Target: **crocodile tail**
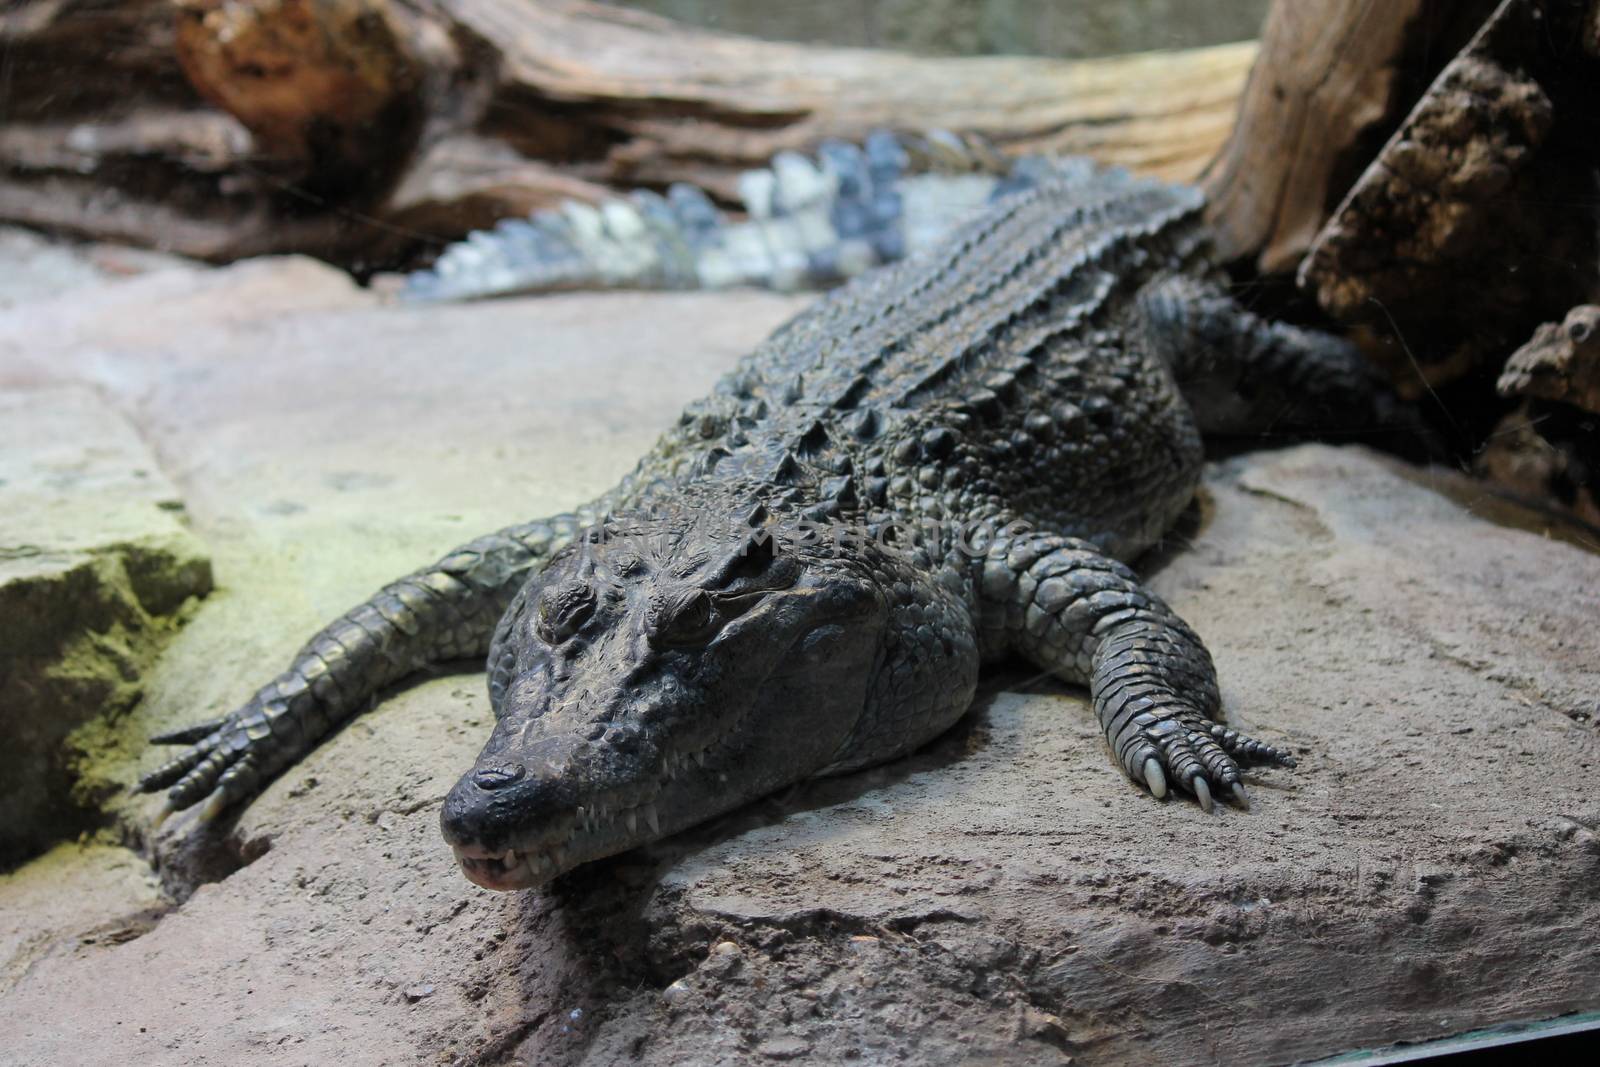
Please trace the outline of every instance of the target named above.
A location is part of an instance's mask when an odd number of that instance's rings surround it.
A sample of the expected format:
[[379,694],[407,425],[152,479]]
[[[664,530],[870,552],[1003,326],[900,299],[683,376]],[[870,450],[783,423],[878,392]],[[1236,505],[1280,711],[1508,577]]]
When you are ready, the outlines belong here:
[[778,153],[768,168],[745,172],[738,181],[745,218],[731,221],[695,186],[675,183],[664,196],[644,189],[593,206],[570,202],[525,218],[507,219],[446,248],[431,268],[408,274],[401,297],[415,301],[445,301],[568,289],[718,289],[745,285],[787,291],[828,287],[937,242],[982,205],[1008,192],[1092,169],[1086,161],[1006,157],[981,138],[936,131],[924,137],[878,132],[859,145],[833,140],[823,142],[814,158],[790,151]]

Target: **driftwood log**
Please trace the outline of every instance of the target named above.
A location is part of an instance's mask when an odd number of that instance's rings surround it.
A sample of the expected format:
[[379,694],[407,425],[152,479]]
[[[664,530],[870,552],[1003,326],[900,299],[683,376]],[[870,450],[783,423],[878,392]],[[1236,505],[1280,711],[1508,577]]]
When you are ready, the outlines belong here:
[[1523,492],[1556,499],[1592,522],[1600,521],[1600,422],[1585,402],[1600,392],[1599,372],[1584,346],[1554,344],[1587,313],[1573,308],[1600,300],[1600,251],[1595,217],[1600,151],[1590,128],[1600,102],[1600,25],[1593,0],[1278,0],[1271,13],[1233,137],[1206,177],[1222,251],[1246,273],[1295,279],[1314,311],[1350,329],[1399,387],[1434,414],[1441,430],[1481,473]]
[[1327,313],[1348,324],[1384,320],[1409,343],[1408,361],[1432,388],[1465,378],[1480,369],[1498,370],[1511,350],[1540,323],[1587,299],[1596,285],[1600,248],[1586,204],[1593,202],[1598,161],[1590,124],[1600,97],[1594,53],[1583,40],[1590,4],[1560,0],[1504,0],[1477,33],[1440,73],[1333,212],[1300,268],[1301,281]]
[[530,0],[179,0],[21,0],[0,12],[0,41],[13,70],[0,143],[0,219],[224,260],[267,251],[307,251],[357,268],[393,264],[509,213],[520,213],[570,197],[594,199],[607,189],[688,180],[730,194],[737,174],[785,147],[808,148],[827,136],[857,137],[874,128],[975,130],[1016,151],[1084,152],[1170,178],[1193,179],[1225,139],[1255,50],[1252,44],[1087,61],[1019,57],[935,58],[766,42],[702,31],[643,14],[595,4]]
[[1494,7],[1495,0],[1281,0],[1271,8],[1263,29],[1260,56],[1243,95],[1235,134],[1204,177],[1219,251],[1227,259],[1251,258],[1253,268],[1267,275],[1294,272],[1333,208],[1439,70],[1471,36]]

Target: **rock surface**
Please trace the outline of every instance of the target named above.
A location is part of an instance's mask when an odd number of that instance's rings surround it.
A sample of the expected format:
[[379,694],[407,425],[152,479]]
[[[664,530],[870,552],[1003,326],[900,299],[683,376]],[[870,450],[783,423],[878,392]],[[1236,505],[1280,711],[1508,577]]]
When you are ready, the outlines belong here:
[[[153,922],[147,888],[129,885],[123,905],[45,921],[20,962],[15,939],[0,940],[0,1062],[70,1062],[109,1047],[130,1063],[226,1063],[923,1062],[1118,1063],[1287,1060],[1600,1005],[1600,803],[1594,796],[1600,685],[1600,558],[1579,545],[1476,515],[1518,516],[1453,479],[1408,470],[1361,450],[1310,446],[1214,464],[1195,524],[1148,566],[1157,589],[1209,639],[1234,721],[1301,754],[1301,768],[1252,774],[1253,811],[1212,814],[1144,796],[1113,767],[1082,693],[1019,674],[994,678],[964,725],[911,760],[800,788],[680,838],[575,872],[545,892],[491,895],[460,878],[436,832],[437,802],[485,737],[490,717],[480,674],[446,672],[395,693],[279,780],[236,821],[208,883],[177,819],[150,846],[179,904]],[[137,278],[67,310],[42,304],[0,314],[0,381],[92,381],[111,393],[156,444],[214,558],[220,587],[171,646],[96,776],[120,784],[156,761],[135,742],[146,731],[223,712],[271,672],[312,628],[397,573],[497,524],[571,505],[621,474],[669,417],[798,303],[766,295],[596,295],[423,310],[385,308],[315,264],[283,259],[187,279]],[[39,914],[38,864],[59,880],[91,879],[105,860],[61,849],[0,882],[0,914]],[[141,798],[119,812],[136,837],[158,804]],[[119,913],[140,937],[83,941]]]
[[56,296],[77,288],[158,270],[193,265],[181,257],[153,251],[95,243],[72,244],[50,239],[20,227],[0,226],[0,262],[5,268],[0,274],[0,309]]
[[[63,748],[67,734],[103,716],[115,717],[128,711],[142,696],[142,678],[168,640],[189,599],[211,591],[210,559],[181,522],[182,503],[137,432],[112,408],[82,385],[0,393],[0,709],[0,868],[94,821],[81,810],[93,797],[71,795],[72,774]],[[78,747],[92,749],[95,739],[85,736]]]

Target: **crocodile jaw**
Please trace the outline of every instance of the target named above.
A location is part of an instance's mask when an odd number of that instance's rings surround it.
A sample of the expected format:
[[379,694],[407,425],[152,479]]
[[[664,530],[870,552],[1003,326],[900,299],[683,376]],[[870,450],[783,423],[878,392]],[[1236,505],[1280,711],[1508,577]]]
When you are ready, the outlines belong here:
[[556,872],[553,858],[543,853],[520,853],[514,849],[495,852],[476,846],[453,846],[454,855],[463,873],[471,882],[485,889],[507,891],[537,887],[550,880]]
[[[608,806],[598,802],[578,805],[567,831],[520,838],[507,847],[496,849],[474,842],[452,843],[452,851],[466,878],[484,888],[503,891],[539,887],[580,864],[622,852],[663,836],[660,810],[695,810],[678,788],[679,779],[692,775],[701,780],[684,783],[689,795],[712,795],[713,786],[705,769],[707,751],[688,756],[663,760],[657,780],[660,786],[635,804]],[[708,812],[677,821],[684,826],[716,812]]]

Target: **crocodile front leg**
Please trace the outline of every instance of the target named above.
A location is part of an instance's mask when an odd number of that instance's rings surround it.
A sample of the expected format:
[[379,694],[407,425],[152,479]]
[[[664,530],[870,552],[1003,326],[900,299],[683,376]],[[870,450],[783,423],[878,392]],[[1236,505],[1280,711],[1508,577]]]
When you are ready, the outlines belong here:
[[1221,706],[1213,663],[1200,638],[1125,565],[1106,556],[1089,542],[1048,534],[1033,534],[992,544],[981,561],[982,619],[988,641],[1019,653],[1065,680],[1089,687],[1094,708],[1113,752],[1128,775],[1162,798],[1170,781],[1192,794],[1209,811],[1213,788],[1226,790],[1241,804],[1247,801],[1236,756],[1294,766],[1289,754],[1236,732],[1213,720]]
[[463,545],[432,565],[388,585],[313,636],[286,669],[231,714],[153,738],[153,743],[191,745],[182,755],[140,780],[139,791],[150,792],[170,786],[164,816],[208,798],[201,817],[207,820],[250,795],[313,748],[326,734],[367,705],[380,689],[433,662],[486,654],[497,621],[528,576],[587,523],[579,514],[568,514],[511,527]]

